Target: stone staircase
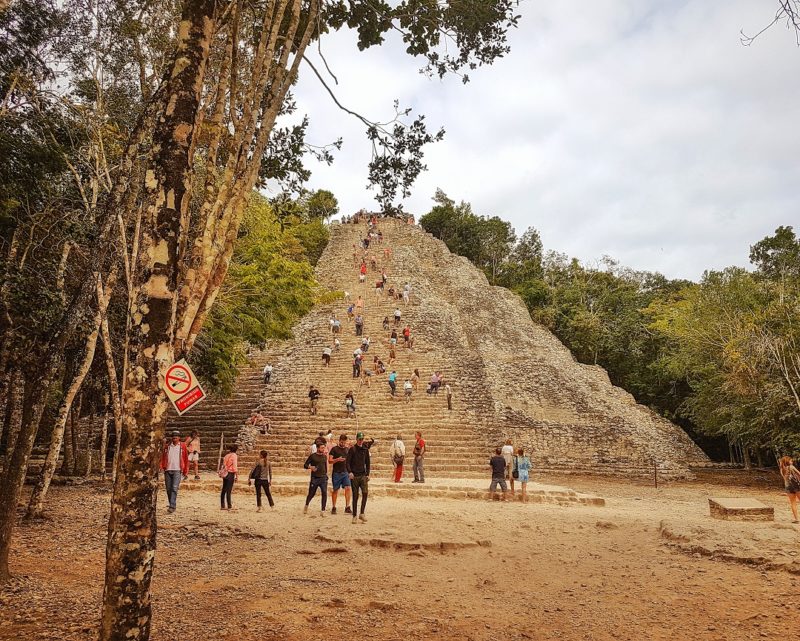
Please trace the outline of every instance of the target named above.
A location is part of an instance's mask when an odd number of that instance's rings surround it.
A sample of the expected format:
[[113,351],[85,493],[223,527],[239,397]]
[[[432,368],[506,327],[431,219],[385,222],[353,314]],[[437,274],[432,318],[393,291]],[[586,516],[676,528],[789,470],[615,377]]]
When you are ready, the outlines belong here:
[[[371,456],[376,475],[386,477],[391,471],[388,449],[397,432],[402,434],[406,446],[409,475],[414,431],[421,430],[427,443],[426,475],[433,478],[488,477],[487,458],[506,436],[525,447],[537,469],[598,473],[651,474],[654,462],[665,476],[686,474],[689,465],[706,465],[707,458],[682,430],[637,403],[624,391],[611,385],[603,369],[578,364],[567,349],[547,330],[533,323],[522,301],[509,290],[490,286],[482,272],[417,227],[392,220],[380,220],[384,243],[369,248],[380,264],[377,270],[369,268],[365,284],[360,284],[353,251],[367,230],[366,224],[332,225],[331,239],[316,269],[322,287],[364,299],[364,332],[373,342],[365,357],[365,366],[371,369],[374,354],[398,374],[398,397],[390,397],[386,374],[373,376],[369,388],[352,377],[352,352],[361,344],[346,313],[347,300],[317,306],[294,326],[294,338],[253,355],[252,366],[242,373],[233,399],[210,400],[181,418],[173,417],[169,423],[185,432],[197,428],[204,439],[205,461],[215,460],[221,432],[228,442],[237,435],[250,451],[239,453],[243,468],[251,464],[258,449],[269,450],[277,474],[299,474],[312,441],[319,431],[349,434],[351,440],[359,429],[376,440]],[[388,364],[389,334],[382,329],[382,320],[399,306],[403,316],[398,332],[409,322],[415,347],[407,350],[399,340],[395,364]],[[390,284],[400,290],[407,281],[413,286],[409,305],[374,294],[381,267],[386,269]],[[424,389],[433,371],[441,371],[454,389],[453,410],[448,411],[444,394],[426,396]],[[334,312],[342,322],[341,349],[333,354],[330,367],[323,367],[322,348],[333,343],[328,320]],[[273,422],[268,437],[241,429],[251,410],[256,407]],[[417,367],[422,379],[409,404],[403,400],[402,383]],[[308,385],[315,384],[322,394],[316,417],[308,414]],[[356,397],[357,418],[347,418],[343,397],[351,389]],[[268,359],[274,365],[273,382],[261,384],[261,368]],[[391,248],[391,258],[384,260],[384,247]]]

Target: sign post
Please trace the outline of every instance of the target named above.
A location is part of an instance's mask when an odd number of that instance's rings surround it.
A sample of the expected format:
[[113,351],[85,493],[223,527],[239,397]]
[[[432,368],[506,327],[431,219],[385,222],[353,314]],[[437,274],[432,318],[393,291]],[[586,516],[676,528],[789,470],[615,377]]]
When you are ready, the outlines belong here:
[[168,368],[165,377],[163,386],[166,394],[174,406],[178,414],[182,415],[207,397],[191,369],[183,358]]

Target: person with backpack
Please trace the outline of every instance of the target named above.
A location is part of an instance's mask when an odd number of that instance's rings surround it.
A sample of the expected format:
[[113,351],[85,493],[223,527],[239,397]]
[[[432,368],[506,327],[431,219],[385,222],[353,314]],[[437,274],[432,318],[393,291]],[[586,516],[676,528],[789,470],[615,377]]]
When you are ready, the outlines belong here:
[[[368,496],[368,486],[370,471],[370,445],[365,445],[363,432],[358,432],[356,436],[356,444],[348,450],[346,461],[346,467],[351,482],[353,502],[352,506],[353,512],[352,523],[356,523],[359,518],[363,523],[367,520],[364,514]],[[358,503],[359,492],[361,496],[360,515]]]
[[272,467],[266,450],[261,450],[255,465],[249,476],[248,482],[248,486],[255,484],[257,504],[257,512],[261,512],[262,508],[261,494],[263,490],[269,504],[270,508],[274,508],[274,502],[271,493],[270,488],[272,481]]
[[414,460],[413,465],[414,483],[424,483],[424,459],[426,452],[426,443],[422,436],[421,430],[420,431],[415,432],[415,445],[413,450]]
[[388,384],[391,390],[391,395],[394,397],[396,394],[396,384],[397,374],[395,370],[392,370],[388,378]]
[[222,486],[220,496],[221,510],[232,510],[232,490],[235,482],[238,477],[238,446],[234,444],[228,447],[228,452],[222,460],[218,474],[222,480]]
[[188,477],[189,463],[187,444],[180,440],[180,432],[176,430],[171,433],[170,439],[165,441],[161,458],[160,467],[163,471],[168,501],[168,513],[176,512],[178,490],[182,479]]
[[400,434],[396,434],[396,438],[393,442],[389,453],[394,469],[393,481],[396,483],[402,482],[402,478],[405,453],[405,447]]
[[310,454],[303,465],[304,469],[309,469],[311,473],[308,493],[303,512],[307,514],[309,505],[319,488],[321,495],[321,515],[324,516],[327,502],[327,484],[328,480],[327,471],[327,465],[328,459],[324,437],[318,445],[315,453]]

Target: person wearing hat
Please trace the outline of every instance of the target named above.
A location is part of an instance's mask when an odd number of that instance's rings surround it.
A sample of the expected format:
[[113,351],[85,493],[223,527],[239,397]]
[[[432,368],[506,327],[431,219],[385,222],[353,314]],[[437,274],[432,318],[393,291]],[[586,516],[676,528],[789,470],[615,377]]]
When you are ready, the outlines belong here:
[[188,453],[186,443],[180,440],[180,432],[176,430],[171,432],[171,438],[165,442],[162,454],[160,467],[164,472],[164,478],[168,500],[168,513],[175,513],[178,489],[182,478],[186,478],[189,470]]
[[[357,518],[366,523],[364,513],[368,495],[368,485],[370,470],[370,447],[373,443],[365,444],[363,431],[356,434],[356,444],[347,451],[346,467],[352,486],[352,522],[356,524]],[[360,515],[358,509],[358,503],[359,491],[362,495]]]

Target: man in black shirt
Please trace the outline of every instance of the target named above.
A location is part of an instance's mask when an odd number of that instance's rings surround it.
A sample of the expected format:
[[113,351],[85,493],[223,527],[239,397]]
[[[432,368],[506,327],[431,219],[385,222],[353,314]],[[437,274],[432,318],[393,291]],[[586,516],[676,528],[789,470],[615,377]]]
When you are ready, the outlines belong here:
[[317,415],[317,404],[320,393],[315,386],[311,385],[309,389],[308,396],[310,400],[310,411],[311,415]]
[[326,449],[324,438],[321,443],[317,446],[317,450],[309,456],[304,464],[304,468],[311,470],[309,489],[303,513],[307,513],[309,505],[319,487],[321,494],[321,512],[324,516],[327,502],[327,484],[328,480],[327,471],[327,463],[328,459]]
[[[363,432],[358,432],[356,438],[356,444],[348,450],[346,461],[346,468],[352,484],[353,500],[353,513],[352,522],[356,524],[357,518],[366,523],[364,513],[368,495],[368,485],[370,470],[370,454],[369,449],[372,443],[368,445],[364,443],[364,436]],[[358,502],[359,492],[362,492],[360,515],[358,515]]]
[[331,449],[328,456],[328,462],[332,467],[332,482],[333,486],[332,499],[332,507],[331,514],[336,514],[336,506],[338,493],[339,489],[344,488],[345,492],[345,500],[346,504],[345,513],[351,513],[350,503],[351,495],[351,483],[346,464],[348,449],[348,439],[347,435],[343,434],[339,437],[339,443]]
[[489,464],[492,470],[492,479],[490,485],[489,491],[493,499],[497,499],[496,488],[499,483],[502,492],[502,499],[506,500],[507,485],[505,478],[506,461],[501,454],[500,448],[496,448],[495,452],[495,456],[491,457]]

